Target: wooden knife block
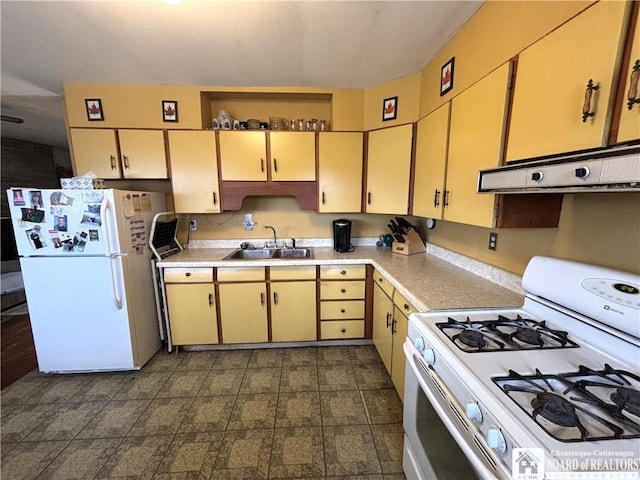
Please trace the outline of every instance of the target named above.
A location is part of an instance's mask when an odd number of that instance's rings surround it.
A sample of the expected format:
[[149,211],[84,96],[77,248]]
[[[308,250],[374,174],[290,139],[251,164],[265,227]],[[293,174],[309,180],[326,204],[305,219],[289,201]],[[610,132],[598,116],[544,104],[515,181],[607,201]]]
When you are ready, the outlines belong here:
[[403,255],[411,255],[424,252],[426,251],[425,245],[420,237],[414,229],[409,229],[406,235],[402,235],[405,240],[405,244],[394,240],[392,247],[392,252]]

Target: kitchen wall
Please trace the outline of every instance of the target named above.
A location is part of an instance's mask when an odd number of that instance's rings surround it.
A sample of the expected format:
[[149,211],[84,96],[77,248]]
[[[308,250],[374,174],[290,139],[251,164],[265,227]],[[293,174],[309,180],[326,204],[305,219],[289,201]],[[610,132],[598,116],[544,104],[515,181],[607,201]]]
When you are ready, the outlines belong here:
[[[196,219],[198,224],[198,231],[191,233],[191,239],[237,239],[238,243],[255,239],[271,238],[272,232],[264,229],[264,225],[274,225],[279,239],[326,238],[332,238],[332,220],[339,218],[347,218],[352,220],[352,237],[377,237],[382,233],[388,233],[387,222],[394,216],[388,215],[316,213],[300,209],[297,199],[290,197],[247,197],[240,211],[217,214],[203,215],[192,215],[191,219]],[[253,231],[245,231],[243,227],[244,213],[252,213],[255,224]],[[180,225],[187,224],[185,219]]]

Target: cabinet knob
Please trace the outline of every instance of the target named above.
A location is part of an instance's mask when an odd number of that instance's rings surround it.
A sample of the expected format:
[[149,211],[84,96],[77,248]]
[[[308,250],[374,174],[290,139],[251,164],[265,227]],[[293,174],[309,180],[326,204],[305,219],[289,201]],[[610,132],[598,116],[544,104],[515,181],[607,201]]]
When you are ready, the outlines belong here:
[[347,271],[346,273],[346,270],[343,270],[339,273],[342,275],[346,275]]
[[629,91],[627,97],[627,106],[628,110],[632,110],[634,103],[640,103],[640,99],[638,96],[638,84],[640,77],[640,59],[637,59],[635,62],[631,72]]
[[341,289],[341,293],[346,293],[346,289],[342,288],[344,289]]
[[340,311],[343,315],[346,311],[345,309],[341,309]]
[[409,305],[405,303],[403,306],[403,308],[407,311],[409,311]]
[[591,111],[591,101],[593,94],[593,92],[599,90],[599,85],[593,83],[593,79],[590,79],[587,84],[585,92],[584,103],[582,109],[582,122],[585,123],[588,117],[595,117],[595,111]]
[[190,272],[186,272],[185,275],[187,277],[191,276],[191,273]]
[[341,333],[346,333],[346,329],[344,328],[342,328],[341,331]]

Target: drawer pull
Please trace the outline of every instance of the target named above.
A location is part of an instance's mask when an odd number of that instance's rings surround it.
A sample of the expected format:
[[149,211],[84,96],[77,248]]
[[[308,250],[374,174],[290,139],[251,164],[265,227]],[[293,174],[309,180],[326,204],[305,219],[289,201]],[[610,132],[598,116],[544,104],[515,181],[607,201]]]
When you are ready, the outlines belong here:
[[397,321],[394,319],[391,324],[391,331],[392,335],[396,333],[396,327]]
[[111,169],[116,169],[115,158],[115,156],[114,155],[110,155]]
[[367,204],[370,205],[371,203],[371,192],[368,192],[367,195]]
[[384,280],[382,277],[379,277],[378,280],[381,284]]
[[129,160],[127,155],[123,155],[124,165],[126,169],[129,169]]
[[386,327],[389,328],[390,324],[390,320],[392,316],[390,313],[387,313],[386,316]]
[[339,273],[342,275],[346,275],[347,271],[346,273],[346,270],[343,270]]
[[439,205],[439,201],[440,191],[437,189],[435,189],[434,196],[434,207],[438,207]]
[[213,305],[213,294],[209,294],[208,297],[209,306],[212,307]]
[[187,277],[191,276],[191,273],[190,272],[186,272],[185,275]]
[[341,331],[341,333],[346,333],[346,328],[342,328]]
[[261,165],[261,172],[264,172],[264,159],[262,158],[260,159]]
[[324,205],[326,202],[326,198],[324,190],[322,193],[322,204]]
[[346,293],[346,289],[342,288],[344,289],[341,289],[341,293]]
[[217,195],[215,191],[213,191],[212,194],[213,204],[216,205],[217,203]]
[[340,312],[344,314],[346,311],[345,309],[341,309]]
[[264,306],[265,298],[264,292],[263,294],[261,291],[260,296],[260,300],[261,306]]
[[278,299],[277,292],[274,292],[273,296],[274,300],[274,305],[277,305],[278,303]]
[[273,160],[274,168],[274,172],[276,173],[278,172],[277,161],[277,160],[274,156]]
[[405,303],[403,306],[403,308],[407,311],[409,311],[409,305]]

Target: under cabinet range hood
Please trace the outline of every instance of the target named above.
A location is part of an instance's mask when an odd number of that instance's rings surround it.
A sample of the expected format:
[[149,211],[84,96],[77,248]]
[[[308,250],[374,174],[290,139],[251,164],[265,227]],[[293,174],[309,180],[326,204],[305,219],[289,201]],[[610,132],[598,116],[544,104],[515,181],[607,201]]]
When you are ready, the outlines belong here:
[[479,171],[477,193],[500,193],[504,194],[537,193],[621,192],[640,191],[640,145],[635,145],[588,151],[574,154],[521,161],[501,167]]

